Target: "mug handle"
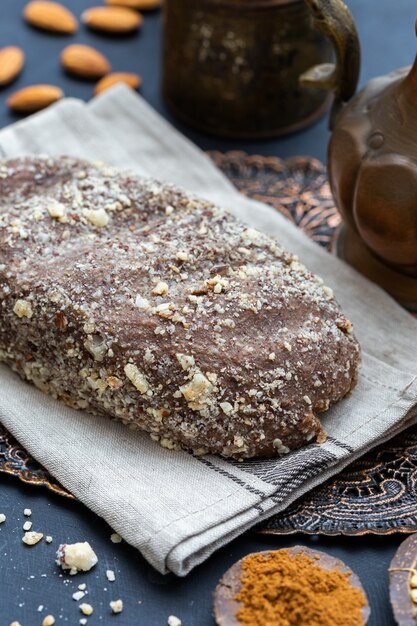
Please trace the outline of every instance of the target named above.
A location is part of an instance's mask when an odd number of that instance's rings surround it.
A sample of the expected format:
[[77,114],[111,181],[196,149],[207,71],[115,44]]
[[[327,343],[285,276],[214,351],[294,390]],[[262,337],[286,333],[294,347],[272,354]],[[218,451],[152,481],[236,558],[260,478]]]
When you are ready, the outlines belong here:
[[342,0],[305,0],[311,11],[315,28],[322,33],[330,38],[334,46],[336,57],[336,64],[327,63],[312,67],[300,76],[300,83],[303,87],[334,91],[334,100],[331,112],[329,126],[333,129],[337,115],[342,108],[355,94],[359,78],[360,69],[361,53],[359,38],[353,17],[348,8]]

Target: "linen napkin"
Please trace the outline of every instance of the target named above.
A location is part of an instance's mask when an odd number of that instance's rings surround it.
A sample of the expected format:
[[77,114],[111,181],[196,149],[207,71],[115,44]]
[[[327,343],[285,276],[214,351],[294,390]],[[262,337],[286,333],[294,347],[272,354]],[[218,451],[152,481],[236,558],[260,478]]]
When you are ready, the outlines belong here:
[[0,420],[30,453],[82,502],[102,517],[159,571],[185,575],[222,545],[263,519],[284,509],[298,497],[337,472],[351,461],[417,420],[417,322],[381,290],[343,263],[321,249],[272,208],[241,196],[205,155],[150,108],[143,99],[120,84],[88,104],[69,99],[0,132],[0,154],[5,157],[44,153],[63,154],[105,161],[182,186],[227,208],[252,226],[274,235],[333,289],[345,312],[353,322],[363,350],[363,362],[358,385],[352,395],[332,408],[323,419],[329,438],[323,445],[313,444],[279,459],[235,462],[212,456],[197,458],[183,451],[175,452],[162,449],[145,434],[135,432],[116,422],[70,409],[23,382],[5,366],[0,366]]

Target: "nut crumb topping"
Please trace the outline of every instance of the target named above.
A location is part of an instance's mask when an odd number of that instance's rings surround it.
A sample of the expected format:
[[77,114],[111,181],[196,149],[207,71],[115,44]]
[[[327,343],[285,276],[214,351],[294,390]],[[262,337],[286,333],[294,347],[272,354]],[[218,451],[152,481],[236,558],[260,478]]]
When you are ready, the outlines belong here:
[[184,447],[196,454],[215,453],[238,459],[279,455],[312,441],[322,441],[324,436],[318,415],[350,392],[357,379],[360,351],[350,323],[341,312],[331,290],[273,238],[247,226],[222,209],[168,185],[100,165],[66,157],[41,157],[3,161],[0,168],[0,359],[45,392],[77,409],[112,417],[133,428],[145,429],[153,440],[171,451]]

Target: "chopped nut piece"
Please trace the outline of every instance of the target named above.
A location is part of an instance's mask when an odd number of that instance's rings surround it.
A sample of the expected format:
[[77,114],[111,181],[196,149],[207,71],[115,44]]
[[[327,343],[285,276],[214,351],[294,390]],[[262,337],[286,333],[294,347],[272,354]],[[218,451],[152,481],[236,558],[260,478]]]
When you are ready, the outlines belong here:
[[86,603],[83,603],[78,606],[83,614],[88,616],[92,614],[93,612],[93,608],[90,604]]
[[30,546],[37,544],[43,537],[42,533],[35,532],[33,531],[28,531],[30,532],[26,532],[22,539],[23,543]]
[[44,607],[44,605],[39,605],[37,609],[38,612],[42,612]]
[[168,623],[167,621],[168,626],[182,626],[182,621],[177,617],[172,615],[168,617]]
[[417,588],[417,574],[413,574],[410,580],[410,587],[413,588]]
[[80,600],[86,595],[84,591],[80,590],[78,591],[77,591],[72,594],[72,598],[76,601],[78,601]]
[[87,623],[87,619],[85,618],[81,618],[79,621],[80,625],[85,626]]
[[108,581],[113,582],[116,580],[115,574],[113,570],[106,570],[106,576],[108,580]]
[[334,296],[333,290],[330,288],[324,285],[323,287],[323,291],[327,298],[328,299],[332,299]]
[[23,512],[24,515],[28,517],[32,515],[32,510],[28,508],[25,508]]
[[113,533],[110,537],[111,541],[114,543],[118,543],[122,542],[122,540],[121,536],[117,533]]
[[210,393],[213,387],[209,380],[200,372],[196,372],[190,382],[180,387],[181,392],[185,398],[189,403],[201,403]]
[[29,531],[32,527],[32,522],[30,521],[26,521],[23,525],[23,530],[25,531]]
[[65,570],[69,569],[71,575],[75,574],[79,571],[89,571],[99,560],[88,542],[78,542],[80,543],[68,544],[63,544],[59,546],[57,553],[57,558],[56,562]]
[[15,304],[13,310],[14,313],[20,318],[21,318],[25,317],[29,319],[32,318],[33,314],[33,310],[30,302],[27,301],[22,299],[18,299]]
[[290,451],[288,447],[285,446],[279,438],[275,438],[277,439],[274,439],[273,444],[274,448],[276,448],[279,454],[282,455],[286,454]]
[[86,588],[86,583],[83,583],[78,585],[78,589],[84,591]]
[[15,621],[11,623],[10,626],[21,626],[21,624],[19,622]]
[[45,539],[46,543],[48,543],[48,544],[52,542],[53,540],[52,536],[46,536]]
[[53,626],[55,623],[55,619],[53,615],[48,615],[43,619],[42,624],[42,626]]
[[411,589],[410,592],[410,596],[413,603],[417,603],[417,589]]
[[121,613],[123,610],[123,601],[120,599],[113,601],[109,602],[112,612],[116,614],[117,613]]
[[87,221],[92,225],[100,228],[108,225],[110,219],[108,213],[102,208],[100,209],[84,209],[83,214]]
[[48,212],[51,217],[60,221],[65,221],[66,210],[65,205],[51,198],[49,201],[47,208]]
[[219,405],[222,410],[226,415],[230,415],[234,412],[234,408],[232,404],[229,402],[221,402]]
[[159,281],[153,289],[152,292],[153,295],[165,295],[168,291],[169,288],[167,283],[162,281]]
[[138,368],[138,367],[130,363],[125,366],[124,371],[127,377],[132,383],[135,387],[142,395],[146,393],[149,389],[149,384],[146,378],[142,372]]
[[0,524],[5,522],[6,520],[6,515],[2,513],[0,515]]

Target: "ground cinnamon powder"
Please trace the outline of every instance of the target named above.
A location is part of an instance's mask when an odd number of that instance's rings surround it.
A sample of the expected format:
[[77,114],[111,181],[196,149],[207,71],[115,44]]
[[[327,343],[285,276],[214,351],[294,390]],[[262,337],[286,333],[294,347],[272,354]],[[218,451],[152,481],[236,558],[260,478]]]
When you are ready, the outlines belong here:
[[315,559],[302,552],[292,554],[285,549],[267,554],[252,554],[243,560],[241,579],[242,585],[239,593],[234,599],[243,604],[236,615],[240,624],[250,626],[362,626],[364,623],[361,610],[366,604],[365,594],[350,583],[350,575],[336,570],[327,570],[320,567],[320,559]]

